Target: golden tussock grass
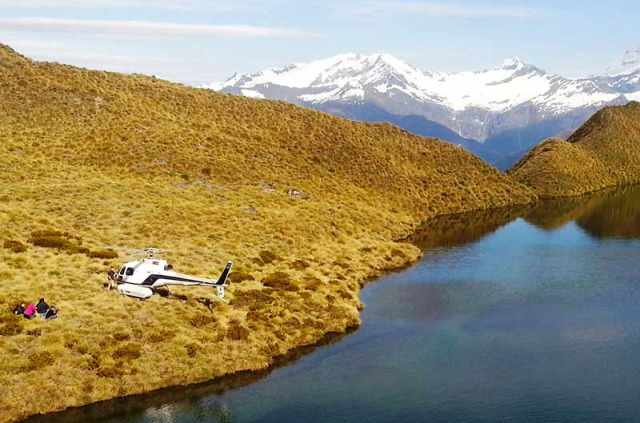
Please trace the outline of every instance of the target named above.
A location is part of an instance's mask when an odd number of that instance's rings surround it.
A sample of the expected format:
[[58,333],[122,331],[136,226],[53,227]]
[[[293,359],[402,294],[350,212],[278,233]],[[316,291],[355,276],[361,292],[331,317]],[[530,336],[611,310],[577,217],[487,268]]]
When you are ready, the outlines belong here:
[[555,139],[547,140],[536,147],[507,172],[516,180],[529,186],[541,197],[575,196],[613,186],[640,182],[640,103],[632,102],[624,106],[604,108],[593,116],[566,141]]
[[[533,194],[461,148],[436,140],[417,137],[389,125],[356,123],[281,102],[246,99],[182,86],[148,77],[93,71],[25,59],[8,48],[0,47],[0,225],[3,229],[0,252],[0,371],[2,421],[13,421],[31,415],[173,385],[193,383],[242,370],[265,368],[280,354],[359,324],[359,288],[371,277],[417,259],[420,249],[407,243],[392,241],[406,236],[424,220],[437,215],[530,202]],[[127,251],[150,246],[171,250],[166,256],[180,272],[216,277],[230,258],[235,262],[227,304],[219,302],[213,289],[172,287],[170,296],[155,295],[145,303],[104,289],[107,267],[120,266]],[[33,302],[42,297],[61,310],[55,321],[15,319],[10,310],[19,301]],[[293,189],[305,195],[290,195]]]

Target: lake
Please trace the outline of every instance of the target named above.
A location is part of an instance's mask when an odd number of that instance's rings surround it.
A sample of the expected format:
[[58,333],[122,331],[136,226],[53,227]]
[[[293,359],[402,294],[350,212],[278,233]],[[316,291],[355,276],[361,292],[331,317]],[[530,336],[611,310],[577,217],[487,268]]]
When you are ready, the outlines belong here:
[[430,221],[412,239],[425,250],[423,258],[415,267],[383,277],[364,288],[360,296],[366,307],[362,313],[362,327],[350,334],[327,338],[323,344],[300,350],[281,360],[275,370],[247,373],[188,388],[174,388],[132,398],[116,400],[28,421],[68,422],[97,421],[112,423],[275,422],[639,422],[640,372],[640,187],[629,187],[577,199],[541,202],[537,205],[443,217]]

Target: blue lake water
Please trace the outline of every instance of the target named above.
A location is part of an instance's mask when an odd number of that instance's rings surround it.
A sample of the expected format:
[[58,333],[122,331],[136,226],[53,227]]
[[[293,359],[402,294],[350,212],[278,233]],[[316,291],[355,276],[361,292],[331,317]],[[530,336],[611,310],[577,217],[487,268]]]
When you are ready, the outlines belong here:
[[268,372],[245,374],[189,389],[181,388],[124,400],[118,400],[47,417],[52,421],[99,421],[113,423],[268,422],[640,422],[640,187],[597,194],[588,198],[542,203],[534,206],[446,217],[429,222],[414,239],[424,250],[424,258],[413,268],[383,277],[362,290],[362,326],[356,331],[312,350],[302,351],[290,363]]

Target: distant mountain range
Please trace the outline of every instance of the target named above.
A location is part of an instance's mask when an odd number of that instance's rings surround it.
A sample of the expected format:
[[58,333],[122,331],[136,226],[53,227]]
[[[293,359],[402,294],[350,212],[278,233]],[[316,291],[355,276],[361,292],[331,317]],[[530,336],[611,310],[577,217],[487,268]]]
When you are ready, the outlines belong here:
[[253,74],[236,74],[226,81],[200,86],[218,91],[251,97],[283,100],[355,120],[389,122],[419,135],[437,137],[462,146],[502,169],[508,168],[542,140],[555,136],[568,136],[594,113],[605,106],[625,104],[631,100],[640,100],[640,48],[627,51],[620,66],[591,77],[573,79],[551,74],[518,59],[506,60],[497,68],[476,72],[447,73],[421,70],[388,54],[344,54],[317,61],[269,69]]

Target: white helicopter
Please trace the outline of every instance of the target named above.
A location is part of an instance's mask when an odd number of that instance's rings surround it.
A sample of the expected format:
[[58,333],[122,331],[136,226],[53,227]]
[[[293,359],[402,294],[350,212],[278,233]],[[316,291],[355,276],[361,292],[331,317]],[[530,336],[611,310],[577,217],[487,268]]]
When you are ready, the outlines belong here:
[[144,254],[148,256],[139,260],[125,263],[116,274],[117,289],[121,294],[141,299],[147,299],[152,296],[156,288],[172,285],[187,286],[209,286],[217,288],[218,295],[224,302],[224,288],[228,286],[227,281],[232,265],[231,260],[227,263],[220,277],[216,280],[182,274],[172,271],[173,267],[165,260],[158,259],[153,256],[164,251],[156,248],[145,248],[142,252],[131,256]]

